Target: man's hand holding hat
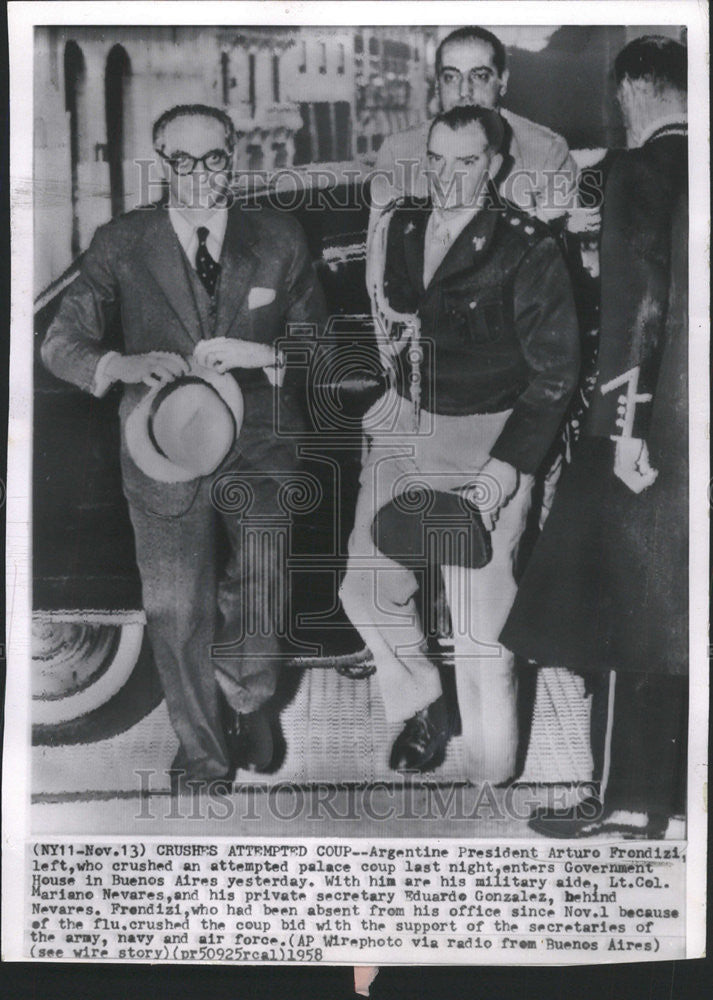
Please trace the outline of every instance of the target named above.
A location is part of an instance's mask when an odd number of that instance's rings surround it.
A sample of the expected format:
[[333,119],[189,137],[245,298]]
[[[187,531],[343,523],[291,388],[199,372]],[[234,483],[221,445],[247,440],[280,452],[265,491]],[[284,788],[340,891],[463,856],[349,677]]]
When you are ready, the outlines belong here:
[[187,373],[189,369],[188,363],[177,353],[155,351],[143,354],[131,355],[112,355],[108,360],[104,374],[109,383],[118,381],[129,384],[144,383],[152,387],[170,382],[176,378]]
[[233,378],[199,364],[194,359],[180,360],[184,367],[179,376],[170,376],[163,385],[156,381],[128,415],[125,424],[125,435],[128,453],[141,471],[158,482],[185,482],[211,473],[218,467],[232,447],[240,432],[243,415],[243,398],[240,388]]
[[275,352],[273,346],[230,337],[219,337],[202,341],[195,347],[194,358],[196,362],[219,373],[223,373],[234,368],[265,368],[275,365]]

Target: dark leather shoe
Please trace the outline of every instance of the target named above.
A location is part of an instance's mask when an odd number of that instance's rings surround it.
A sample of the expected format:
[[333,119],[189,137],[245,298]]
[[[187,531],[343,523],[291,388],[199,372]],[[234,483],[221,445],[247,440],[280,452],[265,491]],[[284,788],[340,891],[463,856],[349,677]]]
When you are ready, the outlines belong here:
[[603,807],[600,799],[594,796],[589,796],[567,809],[558,809],[546,807],[537,807],[532,813],[527,825],[534,831],[547,837],[559,839],[573,839],[580,836],[582,829],[594,824],[602,817]]
[[393,770],[421,772],[433,770],[443,763],[447,744],[451,734],[447,709],[442,695],[425,709],[418,712],[407,721],[401,733],[394,742],[390,757],[390,766]]
[[233,724],[228,730],[227,739],[231,762],[235,769],[267,774],[276,772],[285,760],[286,746],[280,723],[279,711],[269,703],[250,713],[236,713]]
[[240,714],[240,728],[243,751],[243,768],[250,769],[260,773],[266,773],[271,770],[275,754],[275,743],[272,722],[266,709],[261,708],[251,713]]

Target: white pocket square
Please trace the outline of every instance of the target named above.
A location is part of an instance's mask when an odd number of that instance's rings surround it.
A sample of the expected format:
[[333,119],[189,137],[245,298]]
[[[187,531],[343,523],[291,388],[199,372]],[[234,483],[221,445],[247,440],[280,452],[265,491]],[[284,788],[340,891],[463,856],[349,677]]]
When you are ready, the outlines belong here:
[[250,289],[248,297],[248,308],[251,310],[268,305],[275,299],[275,290],[270,288],[262,287],[254,287]]

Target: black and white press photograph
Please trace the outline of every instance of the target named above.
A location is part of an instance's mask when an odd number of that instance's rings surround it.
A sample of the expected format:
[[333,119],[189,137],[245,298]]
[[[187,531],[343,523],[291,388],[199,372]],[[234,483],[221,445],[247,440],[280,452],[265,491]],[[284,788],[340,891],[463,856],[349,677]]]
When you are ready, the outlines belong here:
[[31,676],[31,825],[36,832],[198,832],[197,814],[219,834],[336,835],[685,839],[689,646],[687,36],[680,26],[483,26],[35,26],[33,57],[33,288]]
[[706,10],[688,0],[668,4],[542,5],[453,4],[387,5],[165,4],[10,4],[12,266],[7,551],[8,664],[4,738],[4,955],[42,961],[330,965],[356,963],[355,995],[368,996],[379,965],[584,965],[698,958],[704,951],[708,613],[708,182]]

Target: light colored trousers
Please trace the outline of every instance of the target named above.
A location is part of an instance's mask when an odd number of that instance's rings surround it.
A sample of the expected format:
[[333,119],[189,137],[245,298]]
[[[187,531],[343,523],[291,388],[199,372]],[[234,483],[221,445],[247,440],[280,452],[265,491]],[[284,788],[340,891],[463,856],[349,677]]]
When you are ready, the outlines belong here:
[[[438,669],[426,654],[423,628],[416,609],[415,595],[419,585],[415,573],[383,555],[376,547],[371,534],[375,513],[393,498],[419,483],[440,490],[453,490],[471,482],[486,460],[510,412],[453,417],[421,412],[418,435],[414,433],[411,405],[391,391],[374,405],[363,420],[370,446],[362,470],[353,531],[349,543],[349,559],[340,594],[345,611],[373,654],[377,670],[376,674],[389,722],[403,722],[438,698],[442,692]],[[518,735],[516,703],[517,690],[513,655],[497,641],[515,597],[514,562],[530,504],[533,477],[521,475],[517,492],[501,511],[491,536],[493,558],[485,567],[473,570],[457,566],[442,566],[445,590],[453,626],[456,685],[470,779],[504,781],[514,774]],[[497,488],[486,483],[481,510],[486,511]]]

